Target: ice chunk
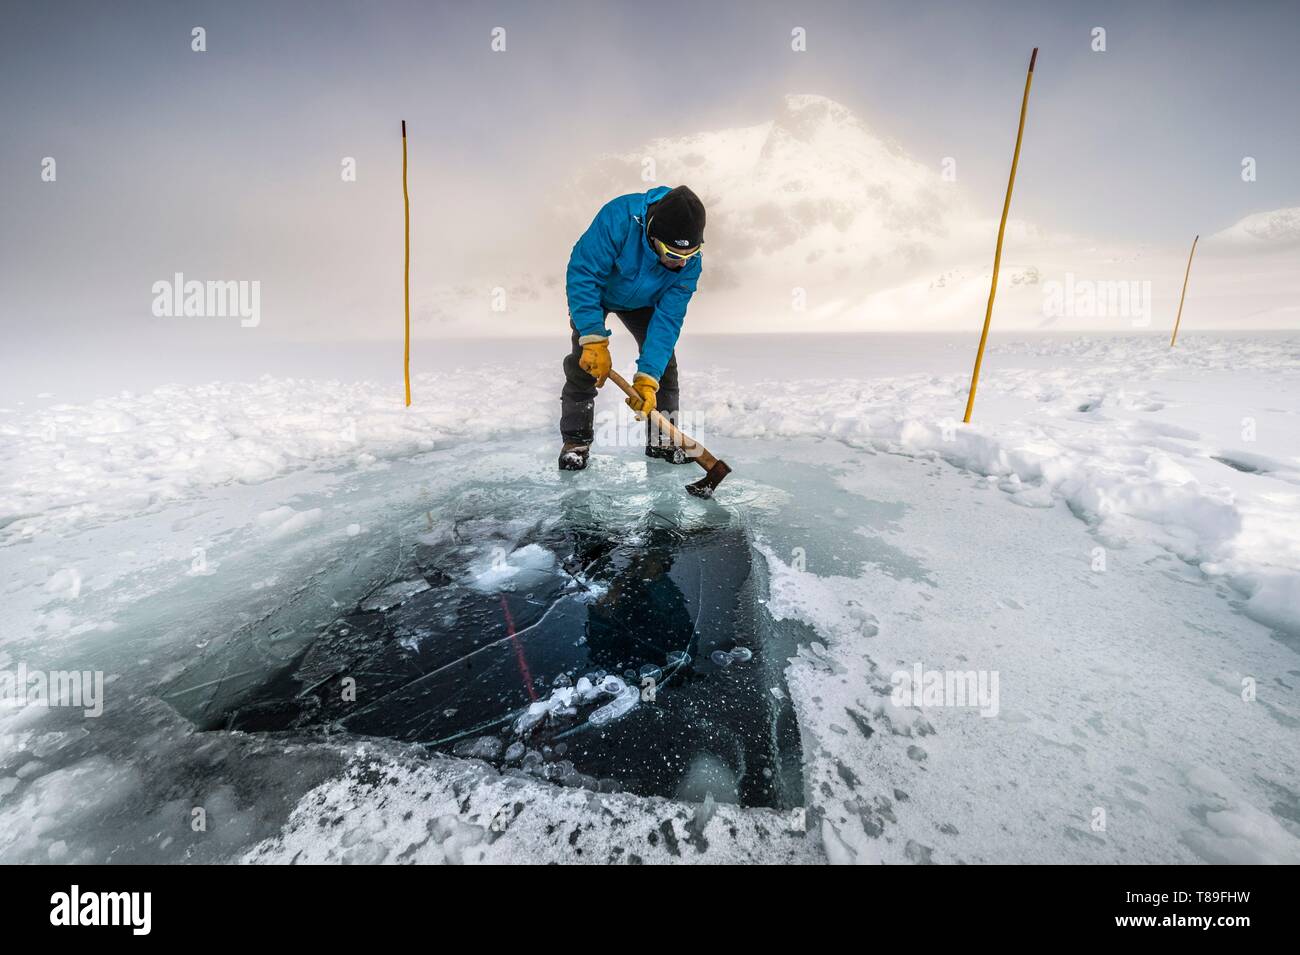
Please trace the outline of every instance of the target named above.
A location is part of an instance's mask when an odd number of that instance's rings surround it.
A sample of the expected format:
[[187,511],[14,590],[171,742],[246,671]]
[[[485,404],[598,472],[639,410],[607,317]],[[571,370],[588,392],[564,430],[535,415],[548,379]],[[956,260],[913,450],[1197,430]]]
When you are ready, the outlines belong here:
[[752,651],[747,647],[737,645],[731,649],[730,654],[736,662],[747,662],[751,660],[753,656]]
[[257,523],[268,530],[268,538],[275,540],[296,533],[320,523],[324,514],[319,507],[300,512],[286,505],[272,510],[262,512],[257,515]]
[[530,705],[528,709],[518,717],[514,725],[514,732],[518,735],[523,736],[532,732],[543,720],[547,714],[546,701],[536,701]]
[[640,699],[640,692],[636,687],[623,684],[621,680],[622,688],[614,699],[592,712],[588,719],[590,724],[598,727],[606,725],[624,716],[637,705]]
[[560,709],[571,707],[573,703],[575,694],[575,687],[557,687],[552,693],[548,701],[550,711],[553,712]]
[[402,603],[414,595],[430,589],[428,582],[422,578],[418,578],[411,580],[399,581],[388,585],[362,602],[362,609],[368,611],[383,611]]
[[574,788],[585,787],[594,789],[596,782],[594,778],[578,771],[572,762],[567,760],[561,760],[546,765],[542,772],[543,778],[561,785]]
[[501,755],[503,747],[502,740],[494,736],[482,736],[460,742],[452,749],[455,755],[465,758],[473,758],[489,760],[495,760]]
[[710,659],[716,666],[724,668],[729,666],[735,661],[735,657],[729,652],[720,650],[714,650],[710,656]]
[[507,555],[502,548],[494,548],[469,565],[469,575],[466,583],[470,588],[485,593],[494,593],[504,589],[510,589],[521,580],[525,580],[554,572],[556,558],[549,550],[535,543],[517,549]]
[[515,734],[522,736],[529,734],[547,717],[570,716],[577,715],[576,702],[585,702],[579,691],[584,681],[580,680],[578,686],[573,687],[567,686],[555,688],[549,697],[532,702],[526,711],[517,718],[514,727]]
[[590,702],[596,699],[600,695],[600,690],[592,684],[591,680],[584,676],[579,679],[574,689],[577,697],[580,702]]

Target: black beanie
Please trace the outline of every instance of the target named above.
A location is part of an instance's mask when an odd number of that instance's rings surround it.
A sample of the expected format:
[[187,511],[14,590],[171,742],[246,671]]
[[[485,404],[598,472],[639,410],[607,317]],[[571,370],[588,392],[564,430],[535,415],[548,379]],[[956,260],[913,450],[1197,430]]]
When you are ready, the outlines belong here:
[[705,208],[698,196],[687,186],[679,186],[672,189],[648,209],[648,224],[649,234],[671,248],[684,249],[693,248],[702,244],[705,221]]

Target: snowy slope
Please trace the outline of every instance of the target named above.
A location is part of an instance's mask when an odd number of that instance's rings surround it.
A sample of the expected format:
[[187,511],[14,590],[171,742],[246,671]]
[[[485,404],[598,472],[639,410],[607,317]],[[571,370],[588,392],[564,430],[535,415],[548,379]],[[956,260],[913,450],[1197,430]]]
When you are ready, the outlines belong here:
[[1219,242],[1258,249],[1277,250],[1300,245],[1300,208],[1285,208],[1249,215],[1231,226],[1209,237],[1207,241]]

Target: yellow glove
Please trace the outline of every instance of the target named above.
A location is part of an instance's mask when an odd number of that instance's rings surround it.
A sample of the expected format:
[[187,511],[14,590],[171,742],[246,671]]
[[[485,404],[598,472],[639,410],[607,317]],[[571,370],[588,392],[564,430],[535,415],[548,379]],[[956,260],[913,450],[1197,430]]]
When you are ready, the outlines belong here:
[[582,352],[579,362],[579,367],[586,371],[595,378],[597,387],[603,387],[612,368],[612,360],[610,355],[608,339],[592,336],[581,342],[582,346]]
[[656,407],[656,394],[659,388],[659,382],[654,378],[644,373],[639,372],[634,376],[632,387],[637,397],[628,397],[626,403],[637,415],[638,419],[646,418]]

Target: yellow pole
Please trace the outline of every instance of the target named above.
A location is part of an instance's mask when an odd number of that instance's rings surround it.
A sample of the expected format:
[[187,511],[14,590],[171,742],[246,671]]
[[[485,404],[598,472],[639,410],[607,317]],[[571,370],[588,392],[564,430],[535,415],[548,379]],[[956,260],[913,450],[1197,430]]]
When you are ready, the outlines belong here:
[[1181,314],[1186,293],[1192,260],[1197,243],[1199,239],[1199,234],[1194,239],[1185,272],[1184,282],[1175,324],[1171,337],[1170,348],[1174,347],[1181,319]]
[[982,360],[990,327],[991,317],[997,285],[1004,236],[1020,152],[1030,90],[1038,48],[1033,48],[1026,79],[1012,164],[997,239],[990,292],[983,327],[976,358],[963,423],[970,423]]
[[409,289],[410,267],[410,218],[409,195],[407,187],[407,148],[406,123],[402,120],[402,172],[405,218],[405,255],[404,278],[405,323],[404,377],[405,387],[405,405],[409,407],[411,403],[410,368],[410,293]]

